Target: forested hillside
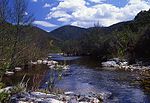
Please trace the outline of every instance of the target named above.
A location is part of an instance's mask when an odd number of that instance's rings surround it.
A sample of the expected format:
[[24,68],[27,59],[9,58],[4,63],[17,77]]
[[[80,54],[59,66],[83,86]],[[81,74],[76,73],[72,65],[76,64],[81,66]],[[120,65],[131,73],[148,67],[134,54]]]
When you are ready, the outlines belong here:
[[79,39],[87,32],[87,29],[74,26],[68,25],[64,26],[63,26],[54,30],[49,33],[49,35],[56,38],[56,39],[63,40],[67,40],[74,39],[72,40]]

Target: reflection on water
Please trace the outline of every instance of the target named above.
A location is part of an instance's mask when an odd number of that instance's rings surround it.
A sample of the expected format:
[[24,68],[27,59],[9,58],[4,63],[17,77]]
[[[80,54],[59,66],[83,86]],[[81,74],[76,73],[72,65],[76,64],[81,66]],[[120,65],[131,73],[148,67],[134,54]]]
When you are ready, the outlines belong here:
[[[97,61],[89,59],[91,58],[85,57],[87,58],[72,58],[74,59],[69,58],[66,59],[65,63],[69,65],[70,67],[69,71],[64,72],[63,78],[64,79],[58,82],[57,82],[56,86],[65,90],[66,91],[72,91],[83,94],[85,93],[92,92],[96,92],[98,93],[102,91],[108,91],[112,93],[113,94],[111,98],[106,102],[111,103],[150,103],[150,93],[144,92],[144,90],[139,86],[141,86],[141,82],[137,81],[137,77],[141,77],[140,76],[139,74],[135,72],[123,71],[110,70],[110,68],[105,69],[100,67],[100,62],[96,60]],[[39,68],[36,67],[32,69],[28,69],[17,73],[13,77],[9,78],[5,78],[5,82],[8,84],[15,84],[19,81],[20,81],[24,74],[27,74],[27,77],[30,77],[30,82],[29,86],[31,89],[35,89],[39,87],[42,88],[46,88],[46,84],[45,83],[49,78],[49,71],[46,67],[42,66],[37,67]],[[58,60],[59,62],[64,63],[62,57],[55,57],[55,60]]]
[[26,76],[26,77],[24,81],[27,81],[29,78],[28,89],[33,90],[38,89],[40,86],[42,81],[46,74],[48,70],[47,66],[41,65],[36,65],[38,66],[34,66],[31,68],[27,68],[22,71],[16,72],[13,76],[5,77],[3,78],[3,82],[8,86],[10,86],[18,84],[20,82],[21,82],[22,79],[25,74]]
[[66,73],[70,75],[64,76],[63,80],[57,83],[57,86],[67,91],[72,91],[83,94],[90,92],[96,92],[98,93],[102,91],[108,91],[112,92],[113,96],[106,102],[114,103],[112,102],[119,103],[150,103],[150,94],[146,94],[144,93],[142,88],[140,88],[141,83],[137,81],[137,77],[141,77],[140,76],[138,73],[134,72],[124,71],[110,70],[110,68],[106,69],[100,67],[100,62],[93,60],[89,59],[91,58],[85,57],[87,58],[82,58],[77,60],[71,61],[66,62],[69,64],[70,64],[70,70]]

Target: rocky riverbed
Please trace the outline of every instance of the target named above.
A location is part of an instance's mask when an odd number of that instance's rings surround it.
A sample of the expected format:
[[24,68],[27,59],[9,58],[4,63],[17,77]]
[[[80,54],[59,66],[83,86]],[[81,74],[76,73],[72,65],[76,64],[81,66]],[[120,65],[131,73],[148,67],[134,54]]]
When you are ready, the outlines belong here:
[[[26,92],[20,96],[20,94],[18,95],[13,95],[13,99],[17,102],[27,103],[27,102],[31,101],[31,103],[34,103],[34,101],[41,100],[42,103],[47,99],[51,99],[55,101],[57,103],[56,101],[62,102],[66,101],[67,102],[74,101],[74,99],[68,100],[68,96],[70,98],[75,98],[76,102],[87,103],[87,101],[81,100],[83,101],[79,101],[81,96],[82,97],[86,97],[84,98],[90,97],[98,99],[100,102],[103,101],[103,103],[149,103],[150,97],[148,90],[149,90],[149,75],[150,73],[147,71],[142,71],[140,76],[139,70],[135,70],[132,72],[129,70],[120,69],[115,67],[101,67],[100,62],[95,60],[91,60],[91,58],[82,58],[74,60],[70,60],[66,62],[66,65],[69,65],[69,68],[64,70],[63,79],[60,81],[56,83],[56,87],[62,89],[64,93],[50,93],[38,91],[34,90],[37,89],[43,89],[43,90],[47,88],[47,80],[48,82],[50,75],[50,71],[48,67],[44,69],[45,65],[33,64],[36,67],[33,69],[25,69],[19,72],[17,72],[12,76],[5,78],[4,80],[7,85],[14,85],[21,81],[17,78],[22,78],[24,74],[28,74],[26,78],[30,78],[29,85],[28,84],[29,90],[32,92]],[[53,96],[57,98],[41,97],[39,97],[34,94],[39,94],[50,95],[55,95]],[[69,91],[73,92],[74,96],[69,95],[69,96],[64,92],[67,92]],[[63,61],[58,61],[60,65]],[[66,97],[63,100],[62,97]],[[45,63],[46,61],[42,62]],[[57,59],[60,60],[60,58]],[[91,101],[93,100],[92,98]]]
[[104,101],[104,99],[105,99],[109,98],[112,94],[109,92],[104,92],[97,94],[90,92],[87,94],[79,94],[72,92],[66,92],[63,94],[52,94],[48,93],[36,92],[24,92],[26,93],[17,94],[12,96],[11,99],[11,103],[100,103]]
[[103,62],[101,63],[103,67],[113,67],[113,69],[119,69],[133,71],[142,71],[140,72],[150,71],[150,66],[145,66],[140,63],[129,65],[129,64],[126,60],[122,60],[118,58],[114,58],[109,60],[105,62]]

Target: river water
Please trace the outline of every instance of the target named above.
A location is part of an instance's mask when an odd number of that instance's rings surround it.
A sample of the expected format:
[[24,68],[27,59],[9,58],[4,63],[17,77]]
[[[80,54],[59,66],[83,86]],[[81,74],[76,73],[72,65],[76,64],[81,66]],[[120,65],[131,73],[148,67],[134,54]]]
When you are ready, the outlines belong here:
[[[93,60],[88,57],[80,57],[82,58],[75,57],[71,57],[67,58],[63,57],[57,57],[52,59],[57,60],[62,63],[63,63],[65,58],[65,63],[68,65],[70,69],[64,72],[63,78],[62,80],[57,82],[56,86],[66,91],[71,91],[83,94],[85,93],[94,92],[98,93],[101,92],[111,92],[112,96],[106,101],[109,103],[150,103],[150,93],[142,88],[140,82],[137,81],[137,78],[141,78],[140,77],[139,73],[120,70],[115,70],[111,68],[104,68],[100,67],[100,62],[96,60]],[[14,76],[10,77],[5,77],[4,80],[7,85],[17,84],[20,81],[24,74],[26,74],[28,79],[30,77],[29,88],[33,90],[39,88],[46,88],[46,82],[49,78],[49,72],[50,72],[48,68],[44,66],[40,66],[32,69],[27,69],[16,73]]]

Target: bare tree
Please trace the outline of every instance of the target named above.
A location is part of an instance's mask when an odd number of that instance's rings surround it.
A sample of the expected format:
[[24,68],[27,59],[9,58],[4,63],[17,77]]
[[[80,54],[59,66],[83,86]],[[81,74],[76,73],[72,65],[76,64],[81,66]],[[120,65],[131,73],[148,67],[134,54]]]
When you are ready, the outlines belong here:
[[23,33],[22,29],[24,29],[21,27],[25,27],[24,26],[32,24],[32,23],[34,19],[33,20],[33,15],[29,14],[28,11],[28,4],[27,0],[14,0],[13,5],[14,3],[13,8],[13,15],[12,24],[16,25],[15,26],[15,31],[14,35],[15,33],[15,38],[12,51],[11,60],[11,67],[15,66],[16,62],[15,61],[16,57],[17,59],[16,55],[17,57],[16,53],[20,51],[17,51],[17,46],[20,41],[20,39]]
[[9,12],[9,5],[8,7],[9,0],[0,0],[0,23],[1,27],[0,31],[0,57],[1,57],[3,50],[3,46],[4,48],[3,43],[3,36],[6,34],[3,29],[5,28],[1,28],[3,27],[3,23],[6,22],[9,16],[8,14],[9,14],[8,10]]
[[2,72],[3,74],[5,64],[8,64],[4,61],[6,60],[6,55],[10,53],[7,52],[9,51],[8,48],[8,44],[12,42],[9,42],[10,38],[10,36],[8,32],[9,28],[8,30],[8,24],[6,27],[6,22],[8,22],[10,17],[11,17],[11,12],[9,4],[9,0],[0,0],[0,73],[2,77]]
[[9,0],[0,0],[0,19],[1,21],[0,22],[4,22],[8,20],[6,19],[8,19],[10,15],[9,16],[10,12],[9,5]]

